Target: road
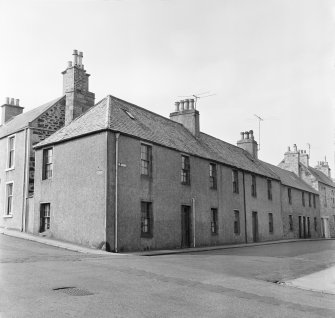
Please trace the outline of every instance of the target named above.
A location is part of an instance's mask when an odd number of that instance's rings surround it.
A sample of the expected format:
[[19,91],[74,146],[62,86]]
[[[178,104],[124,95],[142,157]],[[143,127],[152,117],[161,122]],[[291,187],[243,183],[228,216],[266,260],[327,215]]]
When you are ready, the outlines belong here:
[[335,296],[281,285],[272,282],[296,278],[335,265],[335,241],[316,241],[278,244],[193,253],[155,256],[115,255],[96,255],[82,254],[12,237],[0,235],[0,279],[1,284],[0,303],[0,317],[177,317],[335,317]]

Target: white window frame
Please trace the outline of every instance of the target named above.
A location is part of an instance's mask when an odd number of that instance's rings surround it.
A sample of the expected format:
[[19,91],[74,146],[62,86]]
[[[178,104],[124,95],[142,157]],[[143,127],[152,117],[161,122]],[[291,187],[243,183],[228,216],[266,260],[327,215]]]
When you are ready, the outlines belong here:
[[[4,213],[3,217],[6,218],[11,218],[13,217],[14,203],[13,197],[14,195],[14,181],[9,181],[5,183],[5,196],[4,209]],[[11,184],[12,184],[12,198],[11,209],[11,213],[8,213],[8,185]]]
[[[15,169],[15,161],[16,143],[16,134],[14,134],[7,137],[7,152],[6,157],[7,155],[6,162],[6,167],[5,171],[9,171]],[[10,168],[9,164],[10,150],[10,148],[9,150],[10,144],[10,139],[12,138],[14,139],[13,150],[13,164]]]

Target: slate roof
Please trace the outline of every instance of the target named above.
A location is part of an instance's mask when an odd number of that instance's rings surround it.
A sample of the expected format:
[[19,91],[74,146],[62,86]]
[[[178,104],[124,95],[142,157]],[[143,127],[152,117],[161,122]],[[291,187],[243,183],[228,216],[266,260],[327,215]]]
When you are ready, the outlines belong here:
[[282,184],[294,188],[317,194],[318,194],[318,192],[301,179],[294,173],[290,171],[286,170],[274,165],[264,162],[262,162],[263,164],[280,178]]
[[29,125],[29,123],[37,118],[53,105],[63,98],[63,96],[58,98],[40,106],[16,116],[11,119],[3,125],[0,126],[0,138],[6,137],[7,136],[24,129],[25,128]]
[[335,188],[335,183],[322,172],[314,168],[310,167],[308,167],[308,169],[314,176],[318,181]]
[[109,129],[144,140],[174,149],[189,154],[222,163],[261,175],[278,180],[278,176],[262,164],[260,160],[255,159],[245,150],[203,133],[200,133],[199,138],[195,138],[191,132],[182,125],[160,115],[112,96],[108,96],[98,103],[93,107],[66,126],[61,129],[35,146],[35,148],[39,148],[49,144],[55,144],[81,136],[102,130]]

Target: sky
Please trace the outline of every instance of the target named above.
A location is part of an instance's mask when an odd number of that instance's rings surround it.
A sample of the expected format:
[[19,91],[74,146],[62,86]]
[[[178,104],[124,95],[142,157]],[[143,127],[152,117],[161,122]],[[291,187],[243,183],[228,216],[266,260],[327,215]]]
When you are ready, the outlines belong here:
[[[130,102],[167,117],[174,111],[174,102],[190,95],[208,92],[209,96],[198,100],[197,108],[200,113],[200,130],[234,145],[239,140],[241,131],[254,130],[256,140],[260,142],[259,158],[276,165],[282,160],[287,147],[297,143],[298,149],[307,150],[310,143],[310,166],[327,159],[335,177],[335,80],[334,72],[335,66],[335,0],[28,0],[0,0],[0,42],[0,104],[4,103],[6,97],[18,98],[27,111],[62,95],[62,72],[72,57],[73,49],[84,52],[83,64],[90,75],[90,91],[95,93],[97,102],[109,94]],[[255,115],[262,118],[259,137],[259,122]]]

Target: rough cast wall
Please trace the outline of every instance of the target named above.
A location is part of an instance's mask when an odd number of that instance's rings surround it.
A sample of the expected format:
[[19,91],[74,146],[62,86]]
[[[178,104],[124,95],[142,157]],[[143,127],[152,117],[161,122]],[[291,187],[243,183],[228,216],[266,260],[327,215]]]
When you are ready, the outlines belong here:
[[[23,198],[24,167],[25,131],[23,130],[10,136],[15,136],[15,152],[14,169],[10,170],[6,170],[7,166],[7,161],[8,151],[7,147],[8,143],[8,137],[1,138],[0,141],[0,212],[0,227],[3,227],[11,229],[21,230],[22,224]],[[12,181],[14,182],[13,191],[13,212],[12,217],[2,217],[5,213],[6,189],[6,183]]]
[[59,129],[64,126],[65,118],[65,96],[57,103],[38,118],[31,123],[30,138],[30,144],[29,167],[29,184],[28,186],[29,196],[32,196],[34,192],[34,186],[35,164],[35,152],[33,146],[48,137],[52,134]]
[[52,179],[42,180],[42,150],[36,151],[36,166],[40,168],[36,169],[34,202],[35,206],[34,210],[35,214],[34,231],[37,235],[39,231],[39,212],[41,203],[50,203],[51,209],[50,234],[54,237],[58,239],[97,248],[104,244],[105,238],[105,220],[106,198],[105,194],[106,174],[106,133],[100,133],[60,144],[53,147],[53,175]]
[[[302,204],[302,191],[297,189],[291,188],[292,204],[289,203],[288,194],[288,187],[283,185],[282,186],[282,198],[283,220],[283,224],[284,238],[292,239],[295,238],[299,238],[299,216],[305,216],[310,218],[310,234],[312,238],[317,238],[321,236],[320,215],[320,205],[319,196],[315,195],[316,204],[316,208],[314,208],[313,203],[313,194],[312,197],[312,203],[310,208],[309,205],[308,193],[304,191],[305,195],[305,208]],[[293,221],[293,230],[290,230],[289,215],[292,215]],[[317,219],[316,231],[314,220],[315,216]]]
[[[153,165],[153,175],[151,179],[140,175],[140,141],[121,135],[119,143],[119,162],[127,166],[119,168],[118,198],[119,216],[118,230],[119,234],[119,250],[137,250],[165,248],[181,248],[181,205],[188,205],[192,207],[192,198],[195,198],[195,236],[196,246],[201,246],[245,242],[242,172],[239,172],[239,194],[232,194],[232,168],[217,164],[218,186],[217,190],[210,189],[209,182],[209,161],[194,157],[190,157],[191,171],[191,185],[182,185],[180,181],[181,161],[181,153],[163,147],[152,145]],[[251,219],[252,211],[258,211],[259,233],[259,240],[266,240],[278,239],[282,237],[282,221],[280,205],[280,190],[278,182],[273,181],[273,201],[267,199],[267,182],[266,178],[257,177],[257,198],[252,198],[250,193],[251,183],[251,175],[246,173],[247,226],[248,242],[252,241],[252,227]],[[141,200],[152,202],[154,221],[153,238],[141,238]],[[218,208],[218,235],[211,235],[211,208]],[[234,234],[234,210],[238,210],[240,214],[240,234]],[[108,241],[113,242],[113,216],[108,219]],[[269,233],[268,213],[273,213],[274,223],[274,233]],[[193,218],[191,218],[191,235],[193,247]],[[112,203],[108,214],[113,215],[114,211]],[[114,184],[110,185],[111,196],[115,189]]]

